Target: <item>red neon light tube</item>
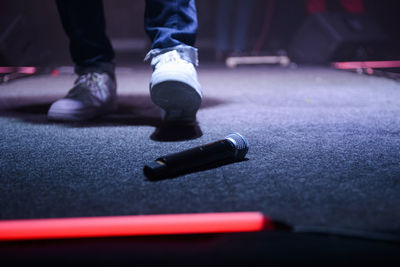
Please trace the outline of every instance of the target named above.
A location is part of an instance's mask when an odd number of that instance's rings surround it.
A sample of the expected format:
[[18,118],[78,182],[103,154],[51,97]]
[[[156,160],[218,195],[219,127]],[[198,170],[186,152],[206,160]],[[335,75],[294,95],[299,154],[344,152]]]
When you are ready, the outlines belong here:
[[231,213],[214,213],[192,214],[162,215],[115,216],[105,217],[60,218],[50,219],[8,220],[0,221],[0,241],[13,240],[44,239],[67,238],[82,238],[95,237],[118,236],[151,235],[186,234],[211,233],[242,232],[248,232],[266,230],[273,230],[274,226],[271,220],[259,212],[233,212]]
[[17,73],[28,74],[32,74],[36,73],[37,69],[36,67],[0,67],[0,73]]
[[336,62],[332,63],[332,66],[338,69],[351,69],[372,68],[395,68],[400,67],[400,60],[395,60],[397,61],[370,61],[340,62]]

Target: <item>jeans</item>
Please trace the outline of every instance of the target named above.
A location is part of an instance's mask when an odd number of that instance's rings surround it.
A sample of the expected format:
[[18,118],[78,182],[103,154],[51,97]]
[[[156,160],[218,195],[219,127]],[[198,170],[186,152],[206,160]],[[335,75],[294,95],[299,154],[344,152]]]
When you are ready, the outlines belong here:
[[[75,70],[77,74],[81,74],[92,71],[105,71],[112,75],[114,72],[114,65],[113,61],[115,55],[109,39],[105,33],[105,22],[103,5],[102,0],[56,0],[57,6],[61,19],[63,27],[70,41],[69,47],[72,59],[75,64]],[[197,19],[197,14],[194,0],[146,0],[145,19],[145,30],[152,42],[152,50],[147,54],[146,58],[148,59],[171,50],[176,49],[180,53],[183,58],[197,65],[197,49],[194,48],[198,24]]]
[[[251,13],[255,2],[254,0],[239,0],[235,1],[229,0],[218,0],[216,27],[217,31],[216,42],[216,51],[221,53],[228,52],[243,52],[246,48],[247,32],[251,17]],[[233,30],[231,33],[231,25],[233,25]]]

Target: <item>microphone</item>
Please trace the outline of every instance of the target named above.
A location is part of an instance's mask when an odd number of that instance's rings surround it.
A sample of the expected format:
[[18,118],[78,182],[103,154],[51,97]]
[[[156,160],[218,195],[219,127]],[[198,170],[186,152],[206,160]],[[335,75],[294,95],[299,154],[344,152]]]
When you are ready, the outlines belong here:
[[143,170],[146,177],[152,180],[155,180],[160,178],[173,176],[183,172],[209,164],[227,161],[228,160],[239,160],[243,159],[248,151],[248,144],[245,138],[238,133],[232,133],[225,137],[225,139],[193,148],[180,152],[160,157],[155,160],[155,161],[145,165]]

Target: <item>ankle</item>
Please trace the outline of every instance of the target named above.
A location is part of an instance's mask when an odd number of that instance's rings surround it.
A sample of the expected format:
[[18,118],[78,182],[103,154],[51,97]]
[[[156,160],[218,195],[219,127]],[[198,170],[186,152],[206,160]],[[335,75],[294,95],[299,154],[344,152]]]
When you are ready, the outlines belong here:
[[149,51],[146,56],[144,60],[146,61],[151,60],[151,66],[154,68],[160,60],[160,56],[167,53],[172,51],[176,51],[176,52],[180,57],[182,59],[193,64],[194,66],[198,66],[198,50],[194,47],[186,45],[180,45],[176,46],[167,48],[155,48]]
[[98,63],[87,65],[76,65],[75,68],[75,73],[80,76],[83,75],[90,73],[97,73],[101,74],[106,73],[115,83],[116,78],[115,73],[115,64],[111,62],[96,62]]

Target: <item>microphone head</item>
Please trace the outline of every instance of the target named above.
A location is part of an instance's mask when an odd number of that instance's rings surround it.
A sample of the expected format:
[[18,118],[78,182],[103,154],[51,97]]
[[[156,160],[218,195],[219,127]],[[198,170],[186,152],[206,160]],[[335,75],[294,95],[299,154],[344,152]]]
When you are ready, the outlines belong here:
[[224,138],[226,139],[232,143],[235,148],[235,158],[238,159],[243,159],[247,153],[249,148],[248,149],[248,144],[245,138],[240,134],[236,132],[231,134],[230,134]]

